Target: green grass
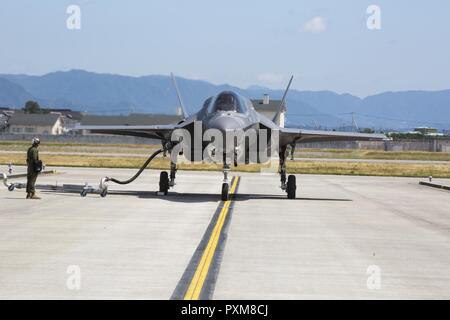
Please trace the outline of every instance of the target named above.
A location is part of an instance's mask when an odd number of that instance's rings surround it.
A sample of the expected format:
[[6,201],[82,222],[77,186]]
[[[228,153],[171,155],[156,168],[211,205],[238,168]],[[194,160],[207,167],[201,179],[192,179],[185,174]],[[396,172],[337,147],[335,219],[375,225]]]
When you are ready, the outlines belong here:
[[[41,153],[42,160],[49,166],[99,167],[118,168],[139,168],[146,159],[130,156],[133,154],[148,155],[160,146],[156,145],[127,144],[49,143],[43,142],[40,148],[41,152],[71,152],[84,153],[80,155],[54,154],[50,155]],[[303,161],[289,162],[288,167],[289,172],[301,174],[365,175],[382,176],[423,177],[431,176],[443,178],[450,178],[450,165],[445,163],[439,164],[382,163],[359,162],[355,163],[336,161],[325,162]],[[390,152],[371,150],[310,149],[304,149],[296,151],[296,156],[306,158],[367,159],[398,160],[433,160],[450,161],[450,153],[416,152]],[[30,143],[26,141],[0,141],[0,166],[11,162],[16,165],[25,165],[25,152]],[[221,170],[220,166],[212,164],[180,164],[180,170]],[[167,170],[169,166],[169,159],[157,158],[151,163],[150,168]],[[253,172],[259,172],[263,166],[255,164],[232,168],[236,171]],[[105,155],[113,153],[120,154],[124,156],[112,157]],[[12,150],[16,153],[7,153]]]
[[412,151],[393,152],[393,151],[364,150],[334,149],[303,149],[299,150],[297,149],[294,156],[301,158],[324,158],[347,159],[364,159],[387,160],[413,160],[436,161],[450,161],[450,153],[446,152],[434,152]]
[[[90,153],[121,153],[125,154],[129,153],[138,154],[148,154],[152,151],[160,147],[159,145],[125,144],[102,144],[94,143],[90,144],[86,143],[85,144],[77,143],[41,143],[40,150],[44,152],[81,152],[89,154]],[[0,141],[0,151],[26,151],[30,144],[29,142],[4,141]]]
[[[396,152],[376,150],[360,150],[338,149],[296,149],[295,157],[306,158],[317,158],[356,159],[396,160],[413,160],[436,161],[450,161],[450,153],[440,152],[428,152],[414,151]],[[87,143],[65,143],[43,142],[40,148],[41,151],[54,152],[80,152],[88,154],[96,153],[139,154],[145,155],[160,147],[159,145],[125,144],[109,144]],[[25,151],[30,143],[26,141],[0,141],[0,151]]]

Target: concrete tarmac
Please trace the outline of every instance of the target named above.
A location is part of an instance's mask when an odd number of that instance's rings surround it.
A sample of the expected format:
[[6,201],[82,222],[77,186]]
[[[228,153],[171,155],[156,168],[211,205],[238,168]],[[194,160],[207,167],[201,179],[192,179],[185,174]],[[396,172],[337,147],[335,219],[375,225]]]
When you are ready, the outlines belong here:
[[[450,192],[418,185],[420,179],[408,178],[297,175],[297,200],[287,200],[280,189],[278,176],[242,173],[234,173],[241,177],[229,220],[226,241],[214,287],[213,299],[375,299],[412,298],[450,299]],[[134,184],[123,186],[110,184],[111,193],[105,198],[90,193],[85,199],[74,193],[39,192],[43,200],[26,200],[24,190],[8,191],[0,184],[0,299],[47,299],[169,299],[177,286],[219,205],[222,176],[220,172],[178,172],[176,188],[167,196],[155,196],[160,172],[148,170]],[[40,177],[38,183],[97,184],[104,175],[125,179],[134,174],[135,170],[109,169],[56,168],[67,173],[61,175]]]

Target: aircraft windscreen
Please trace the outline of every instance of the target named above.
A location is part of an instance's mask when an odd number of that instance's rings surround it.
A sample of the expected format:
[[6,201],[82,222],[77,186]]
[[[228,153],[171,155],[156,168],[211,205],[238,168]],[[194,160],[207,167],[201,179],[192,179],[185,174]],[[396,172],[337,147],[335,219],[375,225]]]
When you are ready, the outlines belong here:
[[223,92],[216,97],[215,101],[211,110],[211,112],[215,112],[222,111],[228,112],[232,111],[241,113],[245,113],[246,109],[244,105],[243,105],[239,96],[231,92]]

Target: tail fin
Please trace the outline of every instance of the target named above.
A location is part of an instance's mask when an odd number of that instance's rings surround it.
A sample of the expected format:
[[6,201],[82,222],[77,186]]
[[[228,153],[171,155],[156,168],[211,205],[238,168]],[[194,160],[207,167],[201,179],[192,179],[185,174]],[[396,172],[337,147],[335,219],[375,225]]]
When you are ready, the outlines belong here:
[[286,89],[283,95],[283,96],[282,100],[280,104],[277,112],[272,120],[272,121],[276,123],[279,119],[280,115],[283,110],[285,104],[285,100],[288,92],[289,90],[294,77],[295,76],[291,76],[290,80]]
[[171,75],[172,81],[176,91],[177,97],[179,101],[180,105],[183,115],[184,119],[185,119],[189,116],[185,108],[180,92],[178,87],[177,84],[175,77],[173,73],[171,73]]

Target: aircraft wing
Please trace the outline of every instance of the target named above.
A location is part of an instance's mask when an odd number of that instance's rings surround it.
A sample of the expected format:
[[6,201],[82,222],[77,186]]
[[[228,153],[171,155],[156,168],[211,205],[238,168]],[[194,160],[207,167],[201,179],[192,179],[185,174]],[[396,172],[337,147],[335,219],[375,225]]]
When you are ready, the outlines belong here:
[[168,125],[82,125],[76,126],[73,130],[77,131],[80,130],[88,130],[92,133],[131,136],[142,137],[154,139],[166,139],[170,140],[171,133],[178,127],[174,124],[170,124]]
[[305,143],[323,141],[382,141],[387,139],[384,134],[372,134],[349,132],[330,131],[316,130],[309,130],[293,128],[281,128],[280,133],[280,140],[282,144],[301,143]]

